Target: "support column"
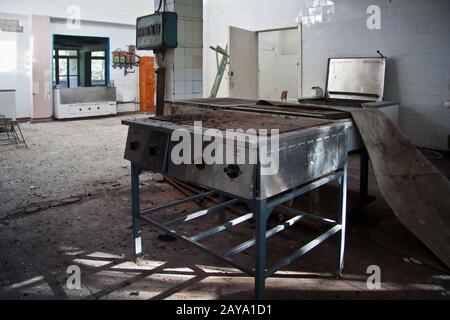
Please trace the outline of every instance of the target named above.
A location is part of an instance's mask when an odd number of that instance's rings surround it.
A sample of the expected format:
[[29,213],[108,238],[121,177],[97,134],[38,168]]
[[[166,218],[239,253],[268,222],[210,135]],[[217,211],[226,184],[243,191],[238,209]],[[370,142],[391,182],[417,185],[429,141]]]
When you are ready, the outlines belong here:
[[50,39],[52,39],[50,17],[33,15],[32,18],[33,52],[33,65],[32,69],[33,89],[33,104],[32,119],[35,121],[50,121],[53,115],[53,106],[51,61],[50,57],[52,57],[51,43]]
[[157,101],[156,108],[155,112],[156,116],[164,116],[164,105],[165,99],[166,85],[166,68],[162,67],[158,67],[157,72],[156,70],[157,78]]

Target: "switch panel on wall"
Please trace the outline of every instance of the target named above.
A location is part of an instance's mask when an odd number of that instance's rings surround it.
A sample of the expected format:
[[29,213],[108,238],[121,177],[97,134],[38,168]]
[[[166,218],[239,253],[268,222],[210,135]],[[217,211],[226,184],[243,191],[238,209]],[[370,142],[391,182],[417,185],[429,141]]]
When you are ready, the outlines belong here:
[[136,45],[139,50],[153,50],[173,48],[177,48],[177,14],[174,12],[160,12],[147,16],[141,17],[137,19],[137,30],[136,34],[137,36]]

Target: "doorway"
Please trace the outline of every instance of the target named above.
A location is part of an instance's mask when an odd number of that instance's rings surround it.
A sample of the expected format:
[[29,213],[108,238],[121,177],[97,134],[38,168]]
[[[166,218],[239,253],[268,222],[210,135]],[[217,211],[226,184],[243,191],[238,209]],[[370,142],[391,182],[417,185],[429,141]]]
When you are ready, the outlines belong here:
[[258,31],[251,31],[230,26],[229,37],[230,54],[229,75],[229,96],[232,98],[256,100],[260,99],[277,101],[281,100],[282,92],[287,92],[287,101],[297,101],[302,96],[301,33],[301,26]]
[[299,81],[300,77],[300,39],[298,29],[283,30],[262,32],[258,33],[258,77],[259,99],[266,100],[280,100],[282,93],[287,91],[287,100],[297,100],[300,96],[300,92],[301,86]]

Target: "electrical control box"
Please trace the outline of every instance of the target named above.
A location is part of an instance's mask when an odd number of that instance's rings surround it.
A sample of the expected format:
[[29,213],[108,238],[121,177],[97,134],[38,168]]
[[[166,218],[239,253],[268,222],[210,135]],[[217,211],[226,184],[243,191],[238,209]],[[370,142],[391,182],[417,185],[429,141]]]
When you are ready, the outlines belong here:
[[137,20],[136,45],[138,50],[160,50],[172,48],[176,48],[178,46],[177,39],[177,14],[174,12],[161,12],[138,18]]

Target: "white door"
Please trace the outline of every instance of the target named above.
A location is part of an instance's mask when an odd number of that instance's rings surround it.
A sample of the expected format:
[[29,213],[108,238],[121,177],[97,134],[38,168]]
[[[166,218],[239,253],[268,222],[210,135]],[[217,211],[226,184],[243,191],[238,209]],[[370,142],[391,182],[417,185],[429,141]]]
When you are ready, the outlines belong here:
[[258,33],[233,27],[230,27],[229,36],[230,59],[229,74],[229,97],[234,98],[258,100]]
[[301,60],[300,53],[301,48],[300,39],[300,31],[296,29],[281,30],[264,32],[259,33],[259,67],[259,99],[276,101],[280,100],[282,91],[288,91],[288,100],[297,100],[301,95],[301,69],[300,64]]

